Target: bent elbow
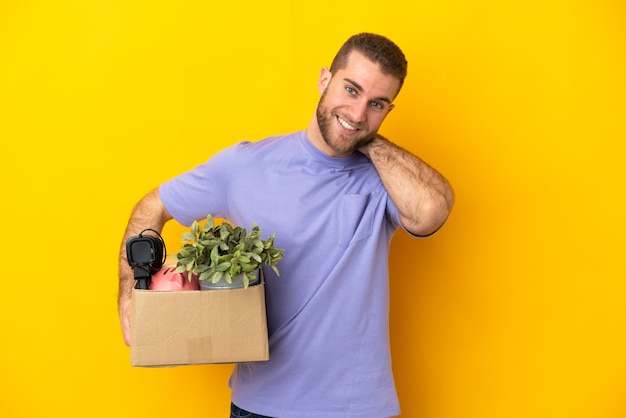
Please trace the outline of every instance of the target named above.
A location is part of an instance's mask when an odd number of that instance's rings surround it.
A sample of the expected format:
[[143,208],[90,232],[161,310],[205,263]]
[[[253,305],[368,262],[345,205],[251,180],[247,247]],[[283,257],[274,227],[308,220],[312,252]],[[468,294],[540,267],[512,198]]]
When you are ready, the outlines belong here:
[[421,237],[426,237],[432,235],[440,229],[446,222],[451,212],[454,201],[453,195],[448,196],[442,196],[438,199],[431,199],[416,209],[416,214],[413,222],[407,220],[408,222],[403,221],[403,226],[412,234]]

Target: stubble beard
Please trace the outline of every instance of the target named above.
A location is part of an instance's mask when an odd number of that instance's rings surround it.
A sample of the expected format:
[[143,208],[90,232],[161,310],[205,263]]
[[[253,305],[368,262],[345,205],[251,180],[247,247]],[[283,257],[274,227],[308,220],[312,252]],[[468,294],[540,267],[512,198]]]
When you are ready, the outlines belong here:
[[371,134],[367,132],[363,135],[346,136],[339,133],[334,138],[331,132],[333,124],[336,123],[336,114],[326,106],[325,100],[326,94],[324,93],[320,99],[317,109],[316,115],[319,129],[323,139],[328,146],[336,152],[342,154],[351,154],[374,139],[375,133]]

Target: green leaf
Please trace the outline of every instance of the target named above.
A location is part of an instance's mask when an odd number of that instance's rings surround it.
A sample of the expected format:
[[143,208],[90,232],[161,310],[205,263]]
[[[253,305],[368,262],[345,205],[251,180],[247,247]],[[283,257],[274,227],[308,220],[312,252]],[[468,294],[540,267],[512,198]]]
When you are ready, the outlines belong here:
[[223,272],[215,272],[211,278],[211,282],[214,283],[216,283],[220,281],[224,274]]
[[238,264],[232,264],[230,270],[230,274],[231,276],[235,276],[239,273],[240,265]]
[[219,247],[217,246],[212,248],[210,255],[210,259],[215,263],[217,263],[217,261],[219,258]]
[[253,264],[248,264],[242,267],[242,270],[245,272],[252,272],[257,269],[259,268],[258,264],[252,263]]
[[219,261],[219,265],[220,264],[224,262],[231,262],[231,260],[234,262],[236,262],[236,260],[232,254],[225,254],[220,257],[218,261]]
[[181,248],[177,254],[178,259],[188,257],[191,255],[191,250],[190,252],[187,248],[183,247],[184,248]]
[[195,272],[198,273],[202,273],[208,270],[209,270],[209,266],[204,264],[202,265],[198,265]]
[[190,232],[187,231],[183,233],[183,237],[181,241],[186,242],[195,240],[196,236]]
[[229,269],[231,265],[231,263],[230,262],[226,262],[216,266],[215,269],[218,272],[223,272]]
[[253,272],[248,272],[244,274],[246,279],[249,281],[247,282],[254,282],[256,279],[256,274]]

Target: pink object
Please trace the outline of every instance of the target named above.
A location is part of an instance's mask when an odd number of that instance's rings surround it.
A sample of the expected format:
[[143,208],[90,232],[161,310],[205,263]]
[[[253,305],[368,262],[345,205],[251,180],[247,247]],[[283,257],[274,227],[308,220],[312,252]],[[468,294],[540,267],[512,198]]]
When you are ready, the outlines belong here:
[[190,290],[200,290],[198,279],[194,277],[191,281],[187,279],[187,272],[183,273],[178,273],[175,266],[166,266],[152,275],[151,283],[148,287],[149,290],[169,291]]

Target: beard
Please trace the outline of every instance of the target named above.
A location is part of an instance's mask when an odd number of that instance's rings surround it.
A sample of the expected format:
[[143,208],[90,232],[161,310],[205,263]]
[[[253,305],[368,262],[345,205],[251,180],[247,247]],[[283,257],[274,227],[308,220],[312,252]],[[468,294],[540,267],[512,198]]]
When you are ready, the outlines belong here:
[[337,131],[333,134],[332,132],[334,124],[338,123],[336,119],[337,115],[335,111],[330,110],[325,103],[326,96],[326,92],[324,92],[318,104],[316,115],[318,126],[321,133],[322,137],[326,144],[336,152],[342,154],[350,154],[372,141],[376,133],[370,133],[369,130],[361,130],[353,135],[346,136]]

